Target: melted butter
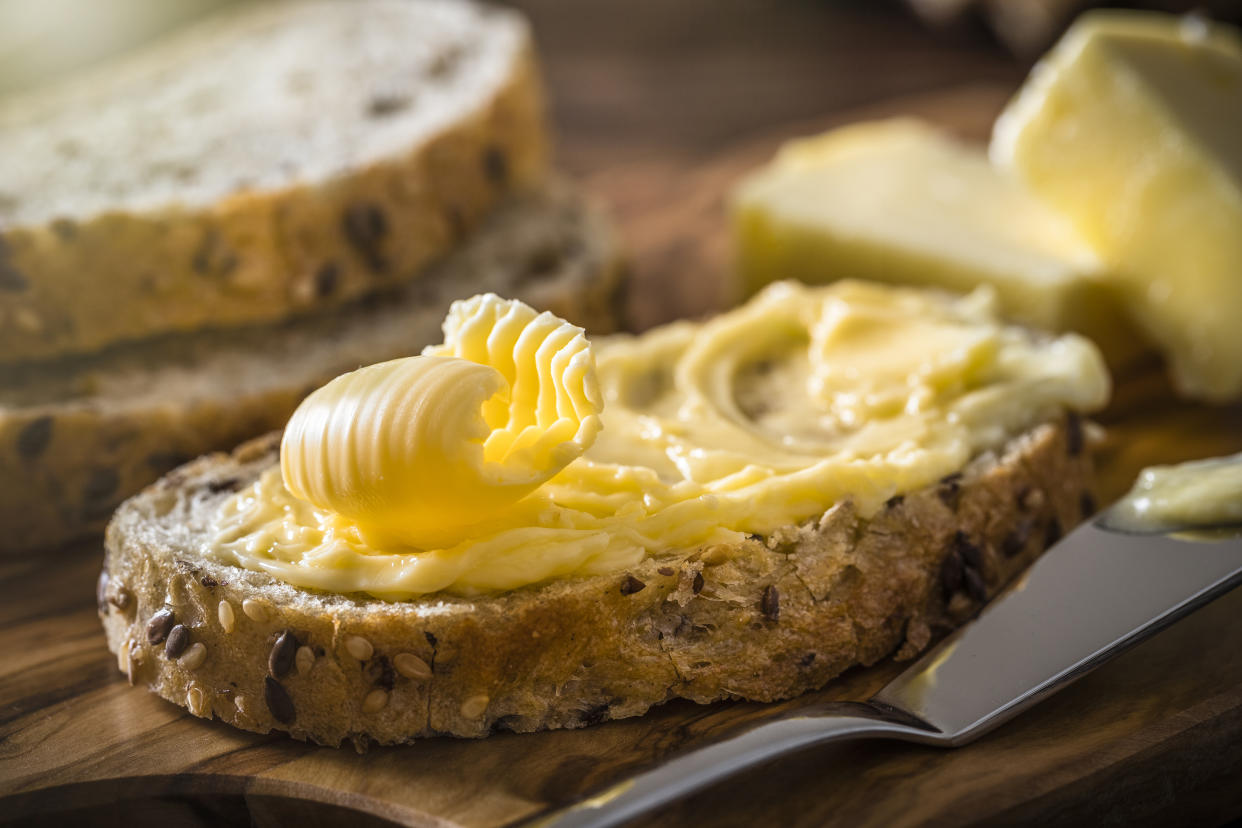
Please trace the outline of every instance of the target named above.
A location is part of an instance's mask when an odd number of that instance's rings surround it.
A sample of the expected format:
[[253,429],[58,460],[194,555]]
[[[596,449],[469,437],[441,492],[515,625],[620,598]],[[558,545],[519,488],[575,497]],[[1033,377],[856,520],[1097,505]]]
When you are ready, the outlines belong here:
[[1242,453],[1227,457],[1196,461],[1170,466],[1155,466],[1143,470],[1129,493],[1109,510],[1105,520],[1110,527],[1137,533],[1160,533],[1180,530],[1236,526],[1242,524]]
[[[222,529],[205,552],[304,587],[398,599],[443,590],[465,593],[509,589],[558,577],[621,571],[653,553],[728,542],[814,517],[848,497],[867,516],[894,494],[924,487],[1063,409],[1090,410],[1105,404],[1110,382],[1096,347],[1076,334],[1046,339],[998,323],[992,295],[981,291],[963,299],[851,281],[817,288],[787,283],[773,285],[742,307],[703,323],[678,322],[637,337],[616,337],[593,344],[603,408],[594,442],[526,496],[480,513],[472,524],[455,523],[487,489],[479,488],[449,507],[453,525],[426,543],[376,542],[364,527],[324,501],[317,504],[292,495],[275,468],[223,504],[218,522]],[[446,344],[427,353],[538,374],[525,355],[477,347],[491,338],[489,319],[473,317],[457,304],[445,326]],[[460,437],[477,434],[474,426],[408,425]],[[472,318],[471,347],[464,347],[459,330]],[[483,402],[483,422],[490,428],[496,423]],[[400,533],[399,509],[390,530]]]

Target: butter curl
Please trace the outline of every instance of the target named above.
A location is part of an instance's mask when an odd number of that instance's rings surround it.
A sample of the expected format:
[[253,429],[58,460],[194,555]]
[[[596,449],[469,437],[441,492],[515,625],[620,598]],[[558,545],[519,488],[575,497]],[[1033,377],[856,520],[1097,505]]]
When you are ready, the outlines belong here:
[[495,518],[580,456],[599,434],[602,405],[590,345],[582,330],[552,315],[490,294],[454,304],[444,324],[445,343],[416,356],[373,365],[338,377],[307,397],[288,422],[281,446],[281,471],[286,488],[296,497],[351,520],[370,544],[431,548],[462,539],[474,526]]

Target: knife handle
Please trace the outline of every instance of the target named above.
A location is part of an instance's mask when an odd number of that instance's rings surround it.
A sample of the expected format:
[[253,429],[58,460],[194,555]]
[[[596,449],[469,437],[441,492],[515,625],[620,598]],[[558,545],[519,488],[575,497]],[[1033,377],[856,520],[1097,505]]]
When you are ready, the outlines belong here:
[[758,719],[733,727],[708,743],[661,760],[659,765],[603,787],[572,805],[542,813],[519,824],[525,828],[607,828],[641,816],[662,805],[759,763],[814,745],[861,738],[891,738],[935,744],[940,733],[924,723],[878,705],[855,702],[832,702],[794,710],[779,719]]

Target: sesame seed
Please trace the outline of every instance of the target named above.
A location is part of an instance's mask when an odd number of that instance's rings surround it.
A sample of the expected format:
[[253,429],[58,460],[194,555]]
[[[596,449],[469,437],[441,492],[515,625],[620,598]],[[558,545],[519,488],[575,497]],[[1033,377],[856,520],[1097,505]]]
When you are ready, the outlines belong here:
[[370,659],[374,651],[372,644],[366,639],[360,636],[348,636],[344,641],[347,652],[354,658],[360,661],[366,661]]
[[389,697],[388,692],[380,688],[376,688],[369,692],[362,702],[362,710],[366,713],[375,713],[382,709],[387,705]]
[[406,652],[396,655],[393,659],[393,665],[399,674],[407,678],[422,680],[432,678],[432,671],[429,665],[422,659],[411,653]]
[[219,622],[225,634],[232,633],[235,627],[236,619],[235,612],[230,602],[226,598],[218,603],[217,614]]
[[181,665],[188,670],[194,670],[201,666],[205,662],[207,655],[207,651],[205,645],[200,642],[196,642],[188,647],[178,660]]
[[257,623],[264,623],[270,620],[270,611],[266,604],[255,599],[247,598],[242,603],[242,608],[245,615],[253,621]]
[[256,722],[256,716],[257,710],[255,706],[257,702],[253,697],[238,694],[234,698],[234,703],[237,713],[233,722],[239,726],[247,727],[245,726],[253,727]]
[[136,684],[137,680],[137,671],[141,667],[142,659],[141,652],[137,649],[138,645],[136,641],[130,640],[125,649],[124,667],[127,677],[128,683],[132,686]]
[[206,695],[199,685],[195,684],[190,686],[186,696],[187,706],[191,713],[198,717],[206,717],[208,713],[206,701]]
[[313,666],[315,659],[314,651],[308,646],[302,646],[298,648],[295,657],[295,662],[296,670],[299,676],[304,676],[309,673]]
[[490,701],[489,696],[480,694],[469,698],[460,706],[460,712],[463,717],[470,719],[476,719],[483,715]]
[[760,605],[760,611],[766,618],[772,621],[778,621],[780,613],[780,599],[779,592],[776,586],[772,585],[768,585],[764,590],[761,596]]

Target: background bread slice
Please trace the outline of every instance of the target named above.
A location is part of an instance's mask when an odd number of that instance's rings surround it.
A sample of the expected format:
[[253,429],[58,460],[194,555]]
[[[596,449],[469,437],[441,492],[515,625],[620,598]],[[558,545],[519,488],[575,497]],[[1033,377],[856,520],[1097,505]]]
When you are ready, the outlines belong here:
[[315,307],[332,306],[414,277],[423,265],[452,248],[505,194],[542,179],[547,164],[543,107],[527,24],[518,14],[461,2],[287,0],[271,3],[245,3],[126,58],[0,104],[0,157],[22,161],[0,165],[0,364],[92,351],[115,342],[200,327],[279,320]]
[[61,361],[53,365],[0,366],[0,526],[0,551],[49,545],[102,528],[118,503],[173,467],[204,452],[234,446],[242,440],[281,426],[304,395],[333,377],[361,365],[412,354],[440,338],[440,324],[451,299],[492,290],[549,310],[599,333],[617,328],[623,279],[615,241],[604,219],[563,183],[507,200],[459,250],[411,283],[340,309],[280,325],[181,335],[114,348],[98,356]]
[[1088,486],[1091,466],[1078,418],[1039,425],[934,486],[893,498],[882,512],[864,521],[847,501],[829,508],[820,518],[730,547],[713,547],[655,556],[631,571],[583,579],[565,579],[494,595],[470,598],[439,594],[400,604],[298,589],[262,574],[216,563],[199,554],[217,504],[277,459],[279,434],[183,466],[121,507],[108,529],[105,568],[99,583],[99,607],[109,644],[131,680],[190,710],[253,731],[286,730],[295,737],[335,745],[344,741],[394,743],[436,734],[478,737],[493,731],[575,727],[637,714],[671,698],[775,700],[815,688],[854,664],[871,664],[893,651],[907,659],[928,645],[935,629],[960,623],[990,594],[1093,508]]

